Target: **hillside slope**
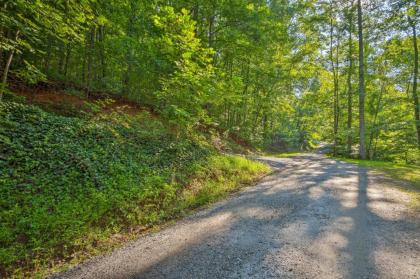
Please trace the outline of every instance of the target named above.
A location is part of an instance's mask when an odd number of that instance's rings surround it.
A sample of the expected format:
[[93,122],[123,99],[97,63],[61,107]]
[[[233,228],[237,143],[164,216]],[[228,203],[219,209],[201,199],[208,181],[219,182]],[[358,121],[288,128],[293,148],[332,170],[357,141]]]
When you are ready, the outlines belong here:
[[77,117],[66,117],[47,112],[36,106],[7,101],[0,104],[0,248],[0,273],[4,276],[22,276],[35,272],[42,274],[50,268],[80,258],[99,253],[104,249],[124,240],[113,241],[113,236],[139,231],[168,219],[178,216],[187,210],[210,202],[237,188],[241,183],[248,183],[268,171],[267,166],[236,156],[220,155],[204,136],[194,132],[184,132],[145,112],[127,114],[120,110],[84,114]]

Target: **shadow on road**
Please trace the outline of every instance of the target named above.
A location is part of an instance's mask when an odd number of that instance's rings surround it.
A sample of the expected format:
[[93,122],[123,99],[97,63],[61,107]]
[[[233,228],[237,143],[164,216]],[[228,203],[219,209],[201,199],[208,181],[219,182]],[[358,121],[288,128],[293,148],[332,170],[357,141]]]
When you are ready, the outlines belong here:
[[[401,217],[396,220],[389,220],[374,213],[369,206],[369,202],[392,203],[392,201],[383,198],[376,200],[369,198],[370,177],[366,169],[337,161],[309,155],[286,160],[261,159],[276,169],[277,173],[267,178],[257,187],[249,189],[237,198],[200,216],[202,219],[228,212],[233,216],[226,224],[222,233],[206,235],[204,239],[197,235],[194,242],[180,250],[169,253],[161,260],[133,275],[134,278],[187,278],[259,277],[278,276],[321,275],[331,269],[330,277],[335,277],[334,272],[348,278],[360,278],[381,276],[375,263],[375,253],[379,247],[378,238],[386,241],[387,249],[404,249],[398,253],[409,253],[406,248],[398,245],[398,239],[392,239],[395,232],[418,235],[416,225]],[[320,264],[326,268],[316,268]]]
[[[124,273],[124,277],[137,278],[251,278],[286,277],[371,278],[383,276],[385,271],[391,277],[394,268],[397,275],[403,275],[400,265],[404,265],[405,271],[408,275],[420,270],[415,268],[416,262],[400,261],[398,255],[412,255],[420,250],[419,241],[420,237],[417,222],[412,222],[399,208],[400,204],[396,197],[384,195],[380,176],[370,174],[364,168],[312,154],[290,158],[260,158],[277,170],[274,174],[265,178],[258,186],[248,188],[233,199],[223,202],[211,209],[199,213],[189,218],[176,229],[169,228],[163,233],[164,237],[183,242],[185,233],[185,242],[164,246],[160,242],[160,236],[156,238],[156,246],[151,248],[151,255],[160,255],[144,264],[134,266]],[[133,248],[127,252],[129,259],[135,263],[143,261],[145,256],[140,248]],[[389,257],[382,251],[391,251],[394,257]],[[133,247],[141,245],[142,238]],[[385,266],[383,261],[395,266]]]

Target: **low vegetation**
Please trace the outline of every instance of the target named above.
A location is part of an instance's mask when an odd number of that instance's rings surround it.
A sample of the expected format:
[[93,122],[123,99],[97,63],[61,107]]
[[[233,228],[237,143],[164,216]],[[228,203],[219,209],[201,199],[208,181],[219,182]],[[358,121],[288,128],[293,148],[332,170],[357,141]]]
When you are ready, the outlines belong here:
[[282,152],[278,153],[267,153],[264,155],[278,158],[287,158],[292,157],[299,156],[303,154],[302,152]]
[[377,170],[386,174],[393,178],[406,182],[407,187],[404,187],[404,189],[412,193],[413,197],[413,206],[420,207],[420,166],[416,165],[408,164],[401,164],[390,162],[381,161],[361,160],[345,158],[339,158],[341,160],[376,170]]
[[135,227],[146,228],[182,214],[186,211],[213,201],[268,172],[268,166],[238,156],[220,155],[203,135],[195,133],[180,132],[178,128],[169,125],[146,112],[130,115],[120,110],[85,113],[78,117],[66,117],[47,112],[37,107],[15,102],[1,102],[0,107],[0,208],[0,269],[2,276],[23,276],[32,272],[42,273],[47,269],[61,261],[67,262],[82,252],[88,254],[98,250],[107,238],[118,233],[124,233]]

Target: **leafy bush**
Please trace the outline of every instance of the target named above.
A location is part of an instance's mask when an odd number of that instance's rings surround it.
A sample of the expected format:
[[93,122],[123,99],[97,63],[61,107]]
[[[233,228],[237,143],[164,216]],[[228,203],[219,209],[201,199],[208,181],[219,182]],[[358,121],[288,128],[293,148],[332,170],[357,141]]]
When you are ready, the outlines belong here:
[[13,103],[3,103],[1,107],[0,126],[1,150],[0,196],[1,216],[0,241],[0,259],[3,264],[7,264],[32,257],[32,252],[39,254],[50,253],[51,247],[56,247],[54,253],[68,254],[74,240],[84,235],[89,228],[101,224],[113,224],[118,227],[125,223],[144,222],[141,216],[132,217],[132,212],[138,205],[129,201],[145,200],[152,203],[169,185],[172,169],[182,169],[188,162],[197,160],[209,154],[209,150],[186,139],[175,139],[159,121],[153,121],[145,115],[133,117],[122,114],[103,115],[90,120],[54,116],[34,107]]
[[[247,182],[268,170],[264,165],[251,162],[243,158],[216,155],[211,147],[198,136],[191,137],[173,132],[159,120],[144,113],[134,116],[117,112],[97,114],[90,118],[63,117],[48,113],[36,107],[10,102],[0,103],[0,274],[8,275],[18,267],[28,270],[51,263],[55,259],[71,258],[71,254],[94,244],[97,240],[136,225],[150,225],[179,213],[186,209],[211,201],[236,187],[242,182]],[[192,181],[198,188],[192,187]]]

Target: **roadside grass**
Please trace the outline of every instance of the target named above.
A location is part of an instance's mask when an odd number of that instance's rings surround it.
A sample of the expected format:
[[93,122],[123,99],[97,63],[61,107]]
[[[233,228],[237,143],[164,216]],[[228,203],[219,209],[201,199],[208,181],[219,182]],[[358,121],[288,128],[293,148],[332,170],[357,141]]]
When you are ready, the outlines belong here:
[[252,161],[243,157],[234,155],[217,155],[209,158],[205,163],[198,166],[194,173],[194,177],[184,191],[181,199],[183,208],[195,208],[215,201],[227,196],[230,193],[236,190],[242,185],[249,185],[271,171],[267,165],[256,161]]
[[409,187],[400,187],[405,191],[410,193],[412,197],[412,206],[416,208],[420,208],[420,166],[414,165],[401,164],[390,162],[378,161],[362,160],[340,157],[336,159],[355,164],[382,172],[391,177],[405,182]]
[[272,152],[268,152],[263,154],[265,155],[263,156],[267,156],[279,158],[287,158],[292,157],[299,156],[303,154],[302,152],[284,152],[278,153]]
[[[101,228],[97,228],[89,232],[84,238],[79,240],[82,245],[73,254],[71,260],[61,261],[54,261],[52,266],[42,266],[29,272],[21,272],[15,273],[15,278],[28,277],[34,277],[43,278],[47,275],[57,272],[63,271],[86,260],[95,256],[107,253],[114,249],[122,246],[128,242],[136,239],[141,235],[147,233],[156,232],[203,207],[207,206],[224,198],[246,186],[251,185],[259,180],[263,177],[271,172],[271,170],[268,165],[255,161],[249,160],[241,156],[233,155],[217,155],[215,154],[202,161],[192,166],[192,174],[180,192],[175,195],[171,202],[160,208],[148,212],[148,216],[154,216],[154,221],[147,223],[133,223],[123,230],[115,231],[111,233],[105,231]],[[174,190],[180,188],[176,185],[171,185],[163,195],[173,196]]]
[[116,247],[135,237],[144,231],[184,215],[192,209],[211,203],[238,189],[242,185],[250,183],[270,171],[269,167],[259,162],[251,161],[239,156],[223,155],[217,153],[204,137],[198,134],[182,132],[145,112],[131,115],[119,111],[71,117],[61,116],[46,112],[34,106],[4,101],[0,106],[0,277],[22,278],[26,277],[41,278],[54,271],[58,271]]

